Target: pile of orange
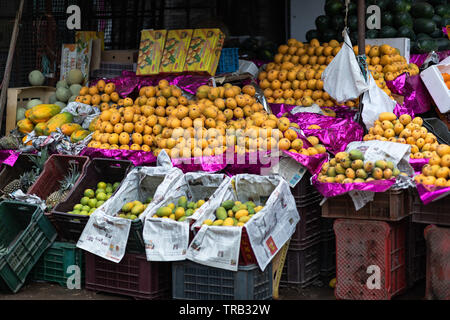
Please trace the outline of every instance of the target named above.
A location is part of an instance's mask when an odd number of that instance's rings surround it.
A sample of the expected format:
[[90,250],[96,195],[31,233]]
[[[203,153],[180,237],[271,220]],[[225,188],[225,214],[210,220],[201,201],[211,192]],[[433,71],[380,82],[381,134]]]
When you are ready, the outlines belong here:
[[419,183],[427,185],[433,185],[443,187],[450,187],[450,146],[445,144],[439,144],[433,156],[429,159],[429,163],[425,165],[422,169],[422,173],[416,176],[415,175],[415,180]]
[[75,101],[97,107],[102,111],[107,110],[111,108],[124,105],[124,101],[116,91],[116,87],[114,83],[111,82],[107,83],[102,79],[97,82],[97,84],[89,87],[85,86],[81,88],[78,96],[77,96]]
[[[321,107],[331,107],[335,105],[346,105],[350,107],[358,106],[358,99],[342,102],[335,101],[327,92],[323,90],[322,72],[338,53],[343,44],[335,40],[321,44],[317,39],[313,39],[308,43],[303,43],[294,39],[289,39],[287,43],[280,46],[273,62],[269,63],[258,75],[259,85],[264,91],[264,95],[269,103],[283,103],[308,107],[315,103]],[[420,73],[415,64],[407,64],[405,58],[400,55],[398,50],[386,44],[381,46],[374,46],[366,45],[366,52],[368,68],[373,75],[378,86],[392,98],[391,92],[387,87],[385,81],[395,79],[400,73],[407,72],[413,75]],[[356,55],[358,46],[353,46]]]
[[305,149],[294,128],[299,128],[297,124],[291,123],[287,117],[278,118],[266,112],[255,96],[255,87],[251,85],[240,87],[228,83],[218,87],[202,86],[198,88],[195,99],[186,98],[178,87],[172,86],[165,80],[161,80],[158,85],[140,88],[139,97],[134,100],[125,97],[123,106],[102,111],[95,124],[95,131],[88,147],[107,149],[125,149],[151,151],[157,156],[163,148],[171,158],[187,158],[223,154],[232,145],[238,154],[262,150],[277,148],[310,155],[325,152],[325,148],[317,140],[313,140],[314,148]]

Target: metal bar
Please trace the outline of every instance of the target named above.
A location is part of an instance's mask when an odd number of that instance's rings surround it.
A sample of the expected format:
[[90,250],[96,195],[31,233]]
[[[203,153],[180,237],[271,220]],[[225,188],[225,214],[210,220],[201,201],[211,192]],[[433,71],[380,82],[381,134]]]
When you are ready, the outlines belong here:
[[5,110],[7,90],[8,90],[11,72],[13,61],[14,53],[19,32],[19,26],[21,19],[23,10],[24,0],[21,0],[20,3],[19,8],[17,13],[10,43],[10,45],[3,78],[0,96],[0,132],[1,132],[3,120],[3,115]]

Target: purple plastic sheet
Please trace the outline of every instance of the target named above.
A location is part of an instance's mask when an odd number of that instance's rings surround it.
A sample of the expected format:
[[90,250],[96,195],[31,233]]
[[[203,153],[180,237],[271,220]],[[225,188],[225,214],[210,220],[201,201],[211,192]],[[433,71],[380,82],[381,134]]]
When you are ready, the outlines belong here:
[[417,190],[421,200],[426,206],[428,204],[438,197],[450,192],[450,187],[442,187],[426,185],[416,183]]
[[[181,75],[166,75],[144,76],[138,76],[133,72],[125,70],[123,71],[121,76],[109,79],[105,79],[105,81],[114,83],[116,87],[116,91],[120,94],[121,97],[128,97],[137,87],[138,91],[143,86],[157,85],[160,80],[165,79],[168,81],[170,85],[176,85],[181,89],[191,94],[195,94],[198,88],[202,85],[207,85],[210,77],[202,75],[189,75],[185,74]],[[100,79],[91,82],[93,86]]]
[[171,159],[173,166],[181,169],[184,173],[191,172],[203,171],[208,172],[215,172],[223,170],[227,166],[226,161],[226,154],[224,154],[205,157],[181,158]]
[[343,184],[339,183],[322,183],[317,180],[317,175],[312,177],[312,183],[321,194],[326,198],[338,196],[349,192],[353,190],[367,191],[378,192],[384,192],[391,188],[395,183],[395,179],[383,180],[377,180],[368,182],[354,183]]
[[225,169],[226,174],[231,176],[244,173],[251,174],[257,174],[262,175],[269,174],[271,168],[279,162],[279,156],[271,156],[271,152],[265,151],[257,151],[255,152],[247,152],[244,154],[239,154],[232,152],[230,152],[226,159],[227,163],[227,167]]
[[393,111],[394,114],[398,117],[399,117],[404,114],[409,114],[413,119],[415,116],[414,112],[413,110],[406,107],[405,106],[398,103],[397,103]]
[[[430,53],[425,53],[421,54],[414,54],[410,55],[410,63],[412,63],[416,64],[419,68],[422,66],[429,54]],[[439,56],[439,61],[441,61],[447,57],[450,56],[450,50],[446,50],[444,51],[439,51],[435,53]]]
[[314,156],[309,156],[301,154],[291,152],[287,151],[282,151],[287,155],[295,160],[301,164],[313,175],[319,172],[323,164],[328,161],[328,155],[327,153],[312,155]]
[[429,159],[423,158],[421,159],[409,159],[409,162],[413,169],[416,175],[420,174],[424,165],[429,163]]
[[0,164],[4,164],[10,166],[14,166],[14,165],[18,158],[20,154],[20,151],[16,150],[0,150]]
[[120,160],[128,160],[132,162],[136,166],[141,166],[150,165],[156,162],[157,158],[150,152],[143,151],[137,150],[127,150],[115,149],[111,150],[103,149],[89,148],[89,147],[82,150],[80,154],[82,156],[87,156],[90,158],[110,158]]
[[407,110],[412,110],[407,112],[408,113],[412,112],[416,114],[424,113],[430,110],[430,106],[432,103],[432,99],[428,91],[422,81],[419,75],[409,76],[409,73],[403,73],[396,78],[392,81],[386,81],[387,86],[394,94],[398,94],[404,96],[404,100],[403,107]]

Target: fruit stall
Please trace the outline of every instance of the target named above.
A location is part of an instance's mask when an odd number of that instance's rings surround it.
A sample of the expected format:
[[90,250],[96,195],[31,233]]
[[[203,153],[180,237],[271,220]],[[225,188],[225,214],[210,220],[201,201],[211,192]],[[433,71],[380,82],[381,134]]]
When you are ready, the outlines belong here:
[[[414,1],[360,1],[326,0],[314,20],[314,29],[301,30],[304,41],[286,34],[282,39],[237,35],[221,24],[206,26],[187,23],[180,27],[144,23],[131,34],[131,28],[123,28],[123,34],[104,21],[88,28],[67,31],[53,24],[59,15],[40,25],[36,32],[52,29],[57,36],[35,51],[38,64],[20,72],[11,65],[21,47],[20,28],[23,0],[14,21],[0,98],[2,114],[0,148],[0,294],[19,294],[35,283],[55,283],[63,287],[145,300],[290,300],[312,288],[326,289],[337,300],[393,300],[419,289],[419,299],[448,300],[450,296],[448,272],[450,231],[450,5],[446,0]],[[136,39],[136,45],[111,49],[111,30],[116,30],[122,41]],[[226,10],[226,4],[217,5],[211,9]],[[135,19],[146,21],[146,13]]]

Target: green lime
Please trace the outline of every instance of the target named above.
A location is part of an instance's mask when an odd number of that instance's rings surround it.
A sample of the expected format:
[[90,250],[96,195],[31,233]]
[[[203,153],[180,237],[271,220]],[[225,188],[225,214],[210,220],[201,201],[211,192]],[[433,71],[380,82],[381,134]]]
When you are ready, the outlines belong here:
[[84,196],[90,198],[92,198],[96,195],[95,194],[94,190],[90,189],[86,189],[84,192]]
[[93,198],[95,199],[89,199],[88,204],[89,207],[92,208],[96,208],[97,203],[97,199]]
[[97,194],[97,197],[96,195],[97,200],[102,201],[103,201],[107,200],[107,196],[106,193],[102,192],[101,192]]
[[119,217],[124,218],[126,218],[126,215],[124,214],[119,214]]
[[80,202],[80,204],[84,206],[88,204],[88,202],[90,199],[90,198],[86,196],[82,198]]
[[106,200],[110,198],[112,195],[113,194],[107,194],[106,196]]
[[78,211],[82,210],[83,204],[76,204],[73,208],[73,210],[78,210]]
[[104,182],[98,182],[97,187],[97,189],[105,189],[107,186],[108,185]]
[[107,189],[108,187],[113,188],[113,187],[112,183],[107,183],[106,185]]
[[96,207],[98,208],[106,201],[104,201],[100,200],[102,201],[97,201]]
[[89,212],[84,210],[80,212],[80,215],[88,215]]
[[114,191],[118,189],[117,188],[120,186],[120,182],[115,182],[113,185],[113,189]]
[[91,213],[95,211],[96,209],[97,208],[92,208],[88,211]]
[[72,214],[80,214],[81,210],[74,210],[73,212],[72,210]]
[[88,211],[92,208],[86,205],[84,207],[83,205],[82,211]]
[[135,215],[131,215],[130,218],[132,220],[137,219],[137,216]]
[[95,194],[102,193],[106,193],[105,190],[106,189],[100,188],[98,189],[96,189]]
[[113,188],[111,187],[107,187],[106,186],[105,191],[107,194],[109,193],[112,193],[113,192]]

